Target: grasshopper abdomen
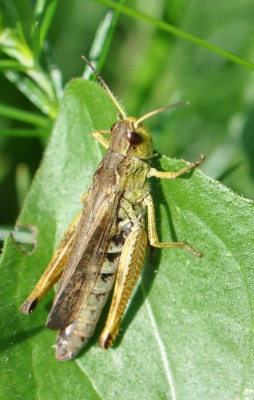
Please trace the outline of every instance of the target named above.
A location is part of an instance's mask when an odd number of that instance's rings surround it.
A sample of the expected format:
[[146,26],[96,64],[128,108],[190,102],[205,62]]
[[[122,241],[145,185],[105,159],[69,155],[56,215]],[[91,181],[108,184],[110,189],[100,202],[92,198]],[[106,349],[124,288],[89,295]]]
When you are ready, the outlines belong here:
[[61,361],[66,361],[74,358],[87,343],[93,334],[102,311],[114,284],[121,254],[125,241],[129,234],[132,223],[130,222],[123,226],[118,234],[114,235],[109,245],[102,268],[96,280],[94,287],[84,303],[78,316],[74,322],[58,333],[57,340],[55,346],[55,354],[57,359]]

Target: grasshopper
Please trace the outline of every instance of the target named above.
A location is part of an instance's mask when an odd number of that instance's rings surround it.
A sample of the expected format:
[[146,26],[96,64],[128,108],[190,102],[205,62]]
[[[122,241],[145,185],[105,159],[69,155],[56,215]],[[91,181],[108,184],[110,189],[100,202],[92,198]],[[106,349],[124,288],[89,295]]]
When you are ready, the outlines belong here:
[[[45,326],[59,331],[55,347],[56,358],[62,361],[73,359],[86,344],[94,331],[104,305],[111,290],[114,286],[112,301],[105,326],[99,338],[99,345],[106,350],[114,341],[118,334],[123,313],[140,276],[148,240],[150,245],[159,248],[182,248],[201,258],[201,254],[188,244],[180,242],[159,243],[156,230],[154,204],[148,187],[148,178],[152,177],[174,179],[194,169],[202,163],[204,156],[176,172],[163,172],[151,167],[149,161],[154,155],[152,137],[142,121],[153,115],[181,104],[166,107],[150,112],[139,118],[128,117],[104,81],[89,61],[83,57],[115,104],[121,116],[109,131],[97,131],[92,134],[107,151],[94,174],[92,186],[83,196],[84,207],[67,229],[54,256],[40,279],[31,293],[20,308],[26,314],[31,313],[39,302],[59,279],[60,282]],[[147,236],[144,219],[145,211],[147,214]],[[104,136],[109,133],[109,140]]]

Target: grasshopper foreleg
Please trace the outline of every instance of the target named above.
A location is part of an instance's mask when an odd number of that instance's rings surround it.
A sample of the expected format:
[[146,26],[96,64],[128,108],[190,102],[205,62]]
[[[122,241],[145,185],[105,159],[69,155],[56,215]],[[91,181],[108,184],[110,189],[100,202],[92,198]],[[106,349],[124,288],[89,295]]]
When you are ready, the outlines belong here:
[[94,131],[92,134],[95,139],[105,148],[108,149],[109,147],[109,142],[103,135],[103,134],[108,133],[110,133],[110,131],[106,130],[104,131]]

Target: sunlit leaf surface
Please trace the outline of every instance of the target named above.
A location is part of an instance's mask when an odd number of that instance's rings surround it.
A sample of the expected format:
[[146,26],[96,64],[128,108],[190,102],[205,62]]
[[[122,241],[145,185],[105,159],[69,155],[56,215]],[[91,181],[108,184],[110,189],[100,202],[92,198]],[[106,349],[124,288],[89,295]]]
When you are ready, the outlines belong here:
[[[53,134],[18,223],[34,225],[38,231],[38,246],[32,256],[24,255],[10,238],[5,246],[1,266],[1,390],[3,398],[10,399],[109,399],[207,399],[251,399],[254,395],[253,312],[254,274],[252,249],[253,245],[253,204],[236,195],[225,187],[198,171],[173,181],[154,180],[151,185],[156,207],[157,223],[160,239],[164,241],[174,240],[185,241],[203,253],[203,258],[199,259],[186,251],[177,249],[148,252],[146,266],[139,286],[125,315],[120,336],[112,348],[103,352],[96,343],[101,324],[89,346],[76,360],[64,363],[55,360],[52,345],[55,339],[55,333],[43,327],[53,295],[47,297],[32,315],[24,316],[19,312],[18,307],[31,290],[45,268],[62,234],[81,206],[79,197],[90,185],[93,172],[102,156],[102,150],[90,133],[95,129],[108,129],[115,120],[117,112],[105,92],[96,84],[74,79],[67,87]],[[153,163],[158,169],[171,170],[181,168],[182,162],[162,157]]]

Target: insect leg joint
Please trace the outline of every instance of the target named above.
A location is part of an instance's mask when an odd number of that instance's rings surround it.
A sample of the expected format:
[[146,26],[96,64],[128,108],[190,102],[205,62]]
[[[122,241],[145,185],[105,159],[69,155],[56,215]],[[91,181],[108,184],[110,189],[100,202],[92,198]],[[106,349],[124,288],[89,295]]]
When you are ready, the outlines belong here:
[[153,201],[150,195],[148,195],[144,200],[144,204],[145,204],[147,208],[148,220],[148,234],[150,245],[154,247],[161,248],[173,248],[175,247],[182,248],[192,253],[196,256],[198,257],[202,257],[202,254],[189,245],[183,242],[160,242],[158,238],[155,221],[155,212],[154,208]]
[[108,149],[109,147],[109,143],[107,139],[103,136],[103,133],[108,133],[111,131],[94,131],[92,134],[97,141],[105,148]]
[[202,155],[199,157],[201,158],[196,161],[183,168],[178,171],[158,171],[157,169],[153,168],[150,169],[147,176],[150,177],[155,176],[153,177],[169,179],[174,179],[196,168],[204,161],[205,157],[206,156]]

